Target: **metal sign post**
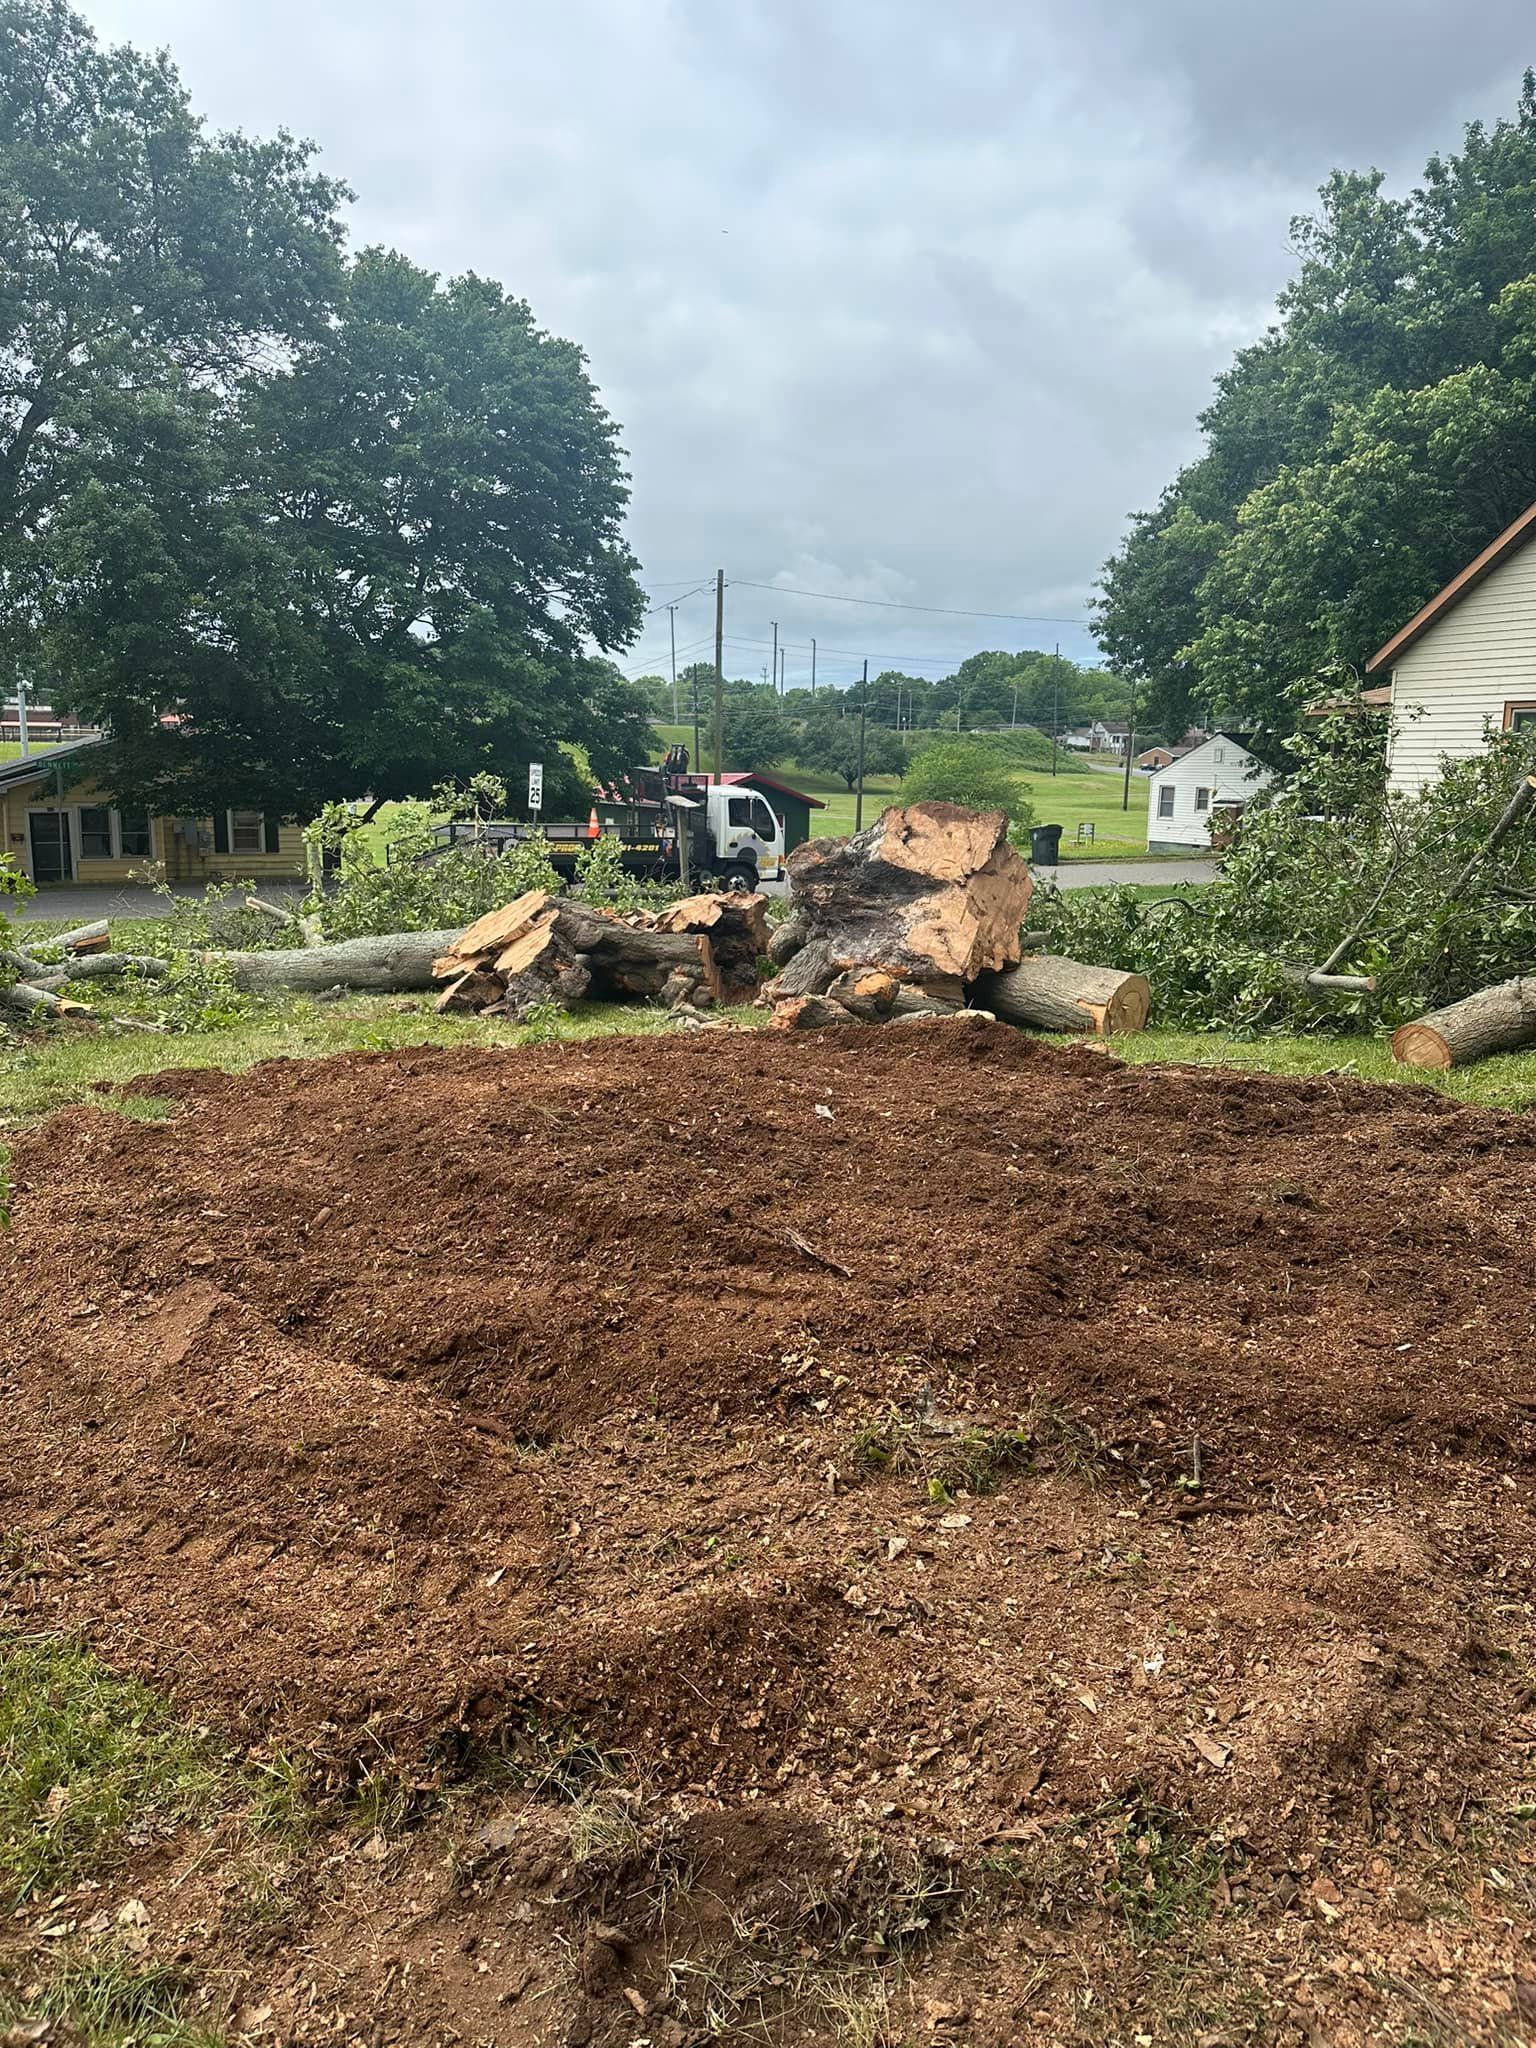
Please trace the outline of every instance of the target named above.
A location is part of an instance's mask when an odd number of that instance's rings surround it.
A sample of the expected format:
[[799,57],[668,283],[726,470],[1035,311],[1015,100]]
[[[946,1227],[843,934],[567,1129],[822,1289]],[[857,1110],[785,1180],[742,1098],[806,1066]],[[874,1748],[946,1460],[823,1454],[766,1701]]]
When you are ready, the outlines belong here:
[[541,762],[530,762],[528,781],[528,807],[536,824],[542,807],[543,767]]

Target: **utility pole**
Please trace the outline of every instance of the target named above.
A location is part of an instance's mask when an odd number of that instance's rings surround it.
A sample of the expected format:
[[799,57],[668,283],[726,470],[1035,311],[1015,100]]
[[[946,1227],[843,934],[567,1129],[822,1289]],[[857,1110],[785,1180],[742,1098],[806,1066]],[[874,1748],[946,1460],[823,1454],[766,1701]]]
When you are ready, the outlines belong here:
[[814,635],[811,640],[811,668],[810,691],[812,699],[814,699],[816,687],[816,640]]
[[1053,664],[1053,700],[1051,772],[1054,777],[1057,773],[1057,753],[1059,726],[1059,642],[1057,642]]
[[691,770],[696,773],[702,773],[698,665],[696,661],[691,668],[692,720],[693,728],[693,752],[691,758]]
[[18,721],[18,737],[21,757],[26,758],[30,753],[28,719],[28,683],[24,677],[18,677],[17,686]]
[[1132,755],[1135,742],[1135,728],[1136,706],[1135,683],[1133,678],[1131,686],[1131,694],[1127,727],[1122,809],[1128,813]]
[[719,785],[723,772],[723,639],[725,579],[723,569],[718,569],[716,584],[715,667],[713,733],[714,779]]
[[864,789],[865,729],[867,705],[868,662],[865,658],[860,691],[860,719],[857,764],[856,820],[855,825],[856,833],[862,829],[862,812]]
[[675,604],[668,604],[671,645],[671,678],[673,709],[673,724],[680,722],[677,682],[675,634]]
[[1011,727],[1016,729],[1017,725],[1018,686],[1018,676],[1016,671],[1013,692]]
[[773,638],[772,649],[772,672],[773,686],[776,693],[779,688],[779,662],[778,639],[778,626],[776,621],[771,622]]

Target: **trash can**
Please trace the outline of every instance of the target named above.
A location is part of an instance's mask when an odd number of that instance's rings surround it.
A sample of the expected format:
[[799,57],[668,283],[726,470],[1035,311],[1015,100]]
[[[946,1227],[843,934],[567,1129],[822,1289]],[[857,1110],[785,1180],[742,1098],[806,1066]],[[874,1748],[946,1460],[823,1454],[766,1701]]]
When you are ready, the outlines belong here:
[[1064,827],[1058,823],[1033,826],[1030,831],[1031,859],[1034,864],[1046,866],[1057,865],[1059,858],[1059,848]]

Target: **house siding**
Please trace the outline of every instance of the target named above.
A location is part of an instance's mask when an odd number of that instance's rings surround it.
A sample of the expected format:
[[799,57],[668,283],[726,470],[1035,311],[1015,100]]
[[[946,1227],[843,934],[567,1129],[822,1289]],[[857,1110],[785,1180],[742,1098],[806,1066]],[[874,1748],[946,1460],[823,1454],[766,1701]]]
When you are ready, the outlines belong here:
[[1399,657],[1392,671],[1392,722],[1388,756],[1388,787],[1410,795],[1438,779],[1444,758],[1466,758],[1481,752],[1488,727],[1502,729],[1507,703],[1536,701],[1536,546],[1526,545],[1498,565]]
[[[9,853],[27,875],[32,871],[28,816],[34,810],[71,813],[75,882],[80,885],[110,885],[141,877],[152,863],[163,863],[172,881],[236,880],[257,882],[302,877],[307,869],[302,826],[285,821],[280,827],[278,852],[187,855],[186,849],[177,847],[173,820],[159,817],[151,819],[151,856],[89,857],[79,854],[79,829],[72,816],[82,807],[119,809],[109,792],[87,782],[71,783],[61,796],[41,763],[37,783],[14,783],[0,793],[0,850]],[[212,839],[211,820],[199,820]]]
[[[1168,766],[1153,773],[1148,780],[1148,845],[1207,851],[1211,844],[1208,828],[1211,813],[1220,807],[1246,803],[1275,778],[1250,751],[1228,736],[1218,734]],[[1173,816],[1159,818],[1159,790],[1172,788],[1174,795]],[[1202,786],[1212,792],[1210,806],[1202,812],[1195,809],[1195,791]]]

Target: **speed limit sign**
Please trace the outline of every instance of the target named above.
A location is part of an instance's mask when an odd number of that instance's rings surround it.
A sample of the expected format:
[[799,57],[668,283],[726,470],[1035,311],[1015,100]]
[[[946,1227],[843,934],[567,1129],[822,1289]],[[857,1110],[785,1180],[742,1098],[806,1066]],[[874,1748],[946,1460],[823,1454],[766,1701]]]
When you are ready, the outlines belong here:
[[530,762],[528,782],[528,809],[537,812],[542,806],[543,767],[541,762]]

